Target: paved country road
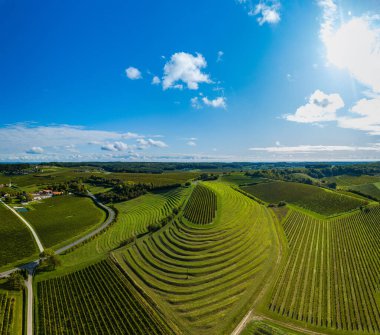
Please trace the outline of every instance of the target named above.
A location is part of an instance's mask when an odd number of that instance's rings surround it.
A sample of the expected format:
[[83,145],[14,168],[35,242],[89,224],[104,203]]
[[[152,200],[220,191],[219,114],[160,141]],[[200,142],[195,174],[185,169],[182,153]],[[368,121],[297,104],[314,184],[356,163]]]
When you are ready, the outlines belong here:
[[[35,268],[39,265],[41,258],[36,260],[15,268],[0,273],[0,279],[8,276],[12,273],[22,269],[28,270],[28,278],[25,284],[27,291],[27,335],[33,335],[33,286],[32,281]],[[115,212],[110,208],[106,206],[99,202],[94,195],[88,192],[88,196],[100,207],[104,209],[107,213],[107,218],[101,226],[89,233],[75,241],[57,250],[55,254],[60,254],[78,245],[91,238],[106,228],[114,221],[115,217]],[[15,210],[0,200],[6,207],[10,210],[30,229],[35,240],[38,246],[40,252],[44,252],[44,248],[32,226]]]

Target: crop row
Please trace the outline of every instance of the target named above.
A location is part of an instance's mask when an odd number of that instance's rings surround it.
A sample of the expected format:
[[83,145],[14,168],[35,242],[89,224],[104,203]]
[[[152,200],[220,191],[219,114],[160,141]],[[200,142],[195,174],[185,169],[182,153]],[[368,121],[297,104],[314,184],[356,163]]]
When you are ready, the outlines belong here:
[[38,307],[38,334],[113,334],[165,334],[169,333],[168,327],[164,322],[149,306],[131,285],[126,278],[110,260],[106,260],[82,270],[58,278],[42,281],[37,283]]
[[7,335],[11,334],[13,326],[14,315],[15,299],[10,297],[5,293],[0,293],[0,335]]
[[222,183],[209,183],[208,185],[217,196],[222,204],[220,211],[220,220],[217,225],[207,226],[196,226],[187,224],[186,221],[178,220],[166,226],[159,231],[116,253],[115,257],[126,273],[139,283],[170,317],[192,334],[224,333],[228,330],[237,314],[245,308],[259,288],[273,261],[275,244],[271,234],[272,218],[266,208],[255,203],[250,199]]
[[201,224],[207,224],[212,222],[215,216],[217,208],[217,198],[215,194],[212,190],[205,186],[198,184],[195,188],[190,197],[186,205],[184,212],[184,217],[190,221],[194,223]]
[[315,219],[298,212],[292,212],[284,223],[284,230],[289,242],[290,254],[287,262],[279,275],[269,308],[281,315],[318,326],[353,331],[380,332],[380,310],[375,297],[378,288],[380,275],[380,250],[379,246],[380,236],[380,207],[374,207],[367,213],[363,212],[353,215],[328,221]]

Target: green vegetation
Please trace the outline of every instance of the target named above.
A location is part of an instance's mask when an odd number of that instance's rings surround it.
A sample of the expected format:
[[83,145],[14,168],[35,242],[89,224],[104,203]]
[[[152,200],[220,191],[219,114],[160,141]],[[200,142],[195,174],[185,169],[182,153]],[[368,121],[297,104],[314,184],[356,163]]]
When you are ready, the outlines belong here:
[[353,186],[350,186],[348,189],[353,192],[369,197],[371,199],[380,200],[380,184],[379,182],[377,183],[369,184],[365,184]]
[[42,202],[34,203],[30,207],[31,210],[22,214],[34,227],[42,243],[46,247],[56,247],[60,244],[80,235],[100,224],[104,221],[106,215],[104,211],[97,207],[91,199],[86,197],[68,196],[59,196],[43,200]]
[[0,202],[0,234],[1,238],[0,249],[0,268],[5,266],[30,257],[34,255],[37,256],[37,249],[31,233],[27,227],[17,218],[17,216],[8,209]]
[[376,302],[376,293],[379,287],[380,265],[380,250],[379,246],[380,232],[379,220],[380,214],[380,207],[376,206],[367,211],[330,220],[319,220],[295,211],[291,212],[283,224],[286,236],[289,243],[289,256],[287,261],[279,272],[278,278],[270,301],[268,305],[269,310],[284,318],[291,319],[307,324],[324,328],[350,331],[354,332],[363,331],[372,333],[380,331],[380,307]]
[[70,268],[87,263],[90,263],[100,259],[104,259],[110,251],[114,250],[128,243],[132,243],[138,236],[142,236],[148,232],[148,227],[150,224],[157,223],[172,213],[174,208],[178,208],[184,200],[189,191],[189,188],[178,188],[167,191],[162,191],[154,193],[149,193],[140,197],[124,202],[116,204],[115,207],[118,212],[117,221],[102,234],[80,247],[65,255],[60,256],[63,268],[60,270],[64,272],[66,267]]
[[352,197],[318,187],[309,185],[291,182],[272,182],[255,185],[252,186],[242,187],[243,190],[269,203],[277,203],[281,201],[284,201],[317,213],[328,216],[337,214],[352,210],[366,204],[365,202],[357,198]]
[[37,333],[42,335],[47,334],[57,335],[64,334],[108,334],[113,335],[118,334],[122,335],[127,334],[167,334],[171,333],[168,326],[163,320],[133,287],[114,264],[110,261],[103,261],[85,269],[58,278],[37,282],[38,312],[38,328]]
[[176,221],[165,226],[160,230],[144,237],[114,253],[116,259],[132,281],[136,281],[155,302],[168,319],[173,320],[185,333],[198,334],[222,334],[230,332],[245,314],[257,295],[263,288],[263,284],[273,270],[278,256],[278,243],[273,217],[267,208],[258,204],[225,184],[218,182],[208,182],[204,184],[218,196],[218,217],[213,224],[205,226],[191,224],[181,220],[181,212]]
[[269,181],[265,178],[259,177],[252,177],[248,175],[241,173],[235,173],[231,174],[226,174],[222,176],[222,181],[229,183],[231,183],[238,186],[245,185],[250,185],[257,184],[262,182],[266,182]]
[[13,297],[9,297],[7,293],[0,293],[0,334],[11,334],[13,329],[14,321],[15,300]]
[[210,223],[214,220],[217,207],[217,198],[214,192],[209,188],[199,183],[195,188],[190,197],[188,201],[184,210],[184,217],[190,221],[197,224],[206,224]]
[[247,326],[241,334],[242,335],[290,335],[301,334],[301,333],[290,331],[287,328],[286,330],[276,326],[269,325],[268,323],[261,321],[251,321]]

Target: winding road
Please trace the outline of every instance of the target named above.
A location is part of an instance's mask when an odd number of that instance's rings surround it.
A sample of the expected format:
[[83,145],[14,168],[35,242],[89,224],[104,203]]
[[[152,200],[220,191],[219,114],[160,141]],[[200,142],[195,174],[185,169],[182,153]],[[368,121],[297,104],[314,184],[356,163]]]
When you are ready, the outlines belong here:
[[[39,265],[41,258],[23,265],[0,273],[0,278],[8,277],[12,273],[24,269],[28,271],[28,277],[25,282],[25,286],[27,290],[27,335],[33,335],[33,301],[34,303],[33,294],[33,275],[36,268]],[[107,212],[107,218],[101,226],[75,241],[55,251],[56,254],[61,254],[70,249],[82,243],[91,238],[109,226],[115,220],[115,211],[99,202],[94,195],[88,192],[88,195],[96,204]],[[41,254],[45,250],[36,232],[28,221],[23,218],[17,211],[0,200],[3,204],[19,218],[28,228],[30,230]]]

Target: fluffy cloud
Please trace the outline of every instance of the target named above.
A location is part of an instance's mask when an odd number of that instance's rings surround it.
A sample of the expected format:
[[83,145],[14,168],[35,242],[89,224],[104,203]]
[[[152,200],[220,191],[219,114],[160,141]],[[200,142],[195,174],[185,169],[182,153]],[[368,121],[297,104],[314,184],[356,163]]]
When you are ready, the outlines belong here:
[[326,94],[319,90],[316,90],[309,98],[308,103],[300,107],[296,110],[295,114],[286,115],[285,118],[289,121],[304,123],[315,123],[329,121],[333,121],[337,119],[336,111],[345,106],[342,99],[339,94]]
[[371,135],[380,135],[380,96],[370,99],[365,98],[358,101],[350,110],[354,115],[347,117],[342,117],[338,119],[338,125],[343,128],[347,128],[359,130],[364,131]]
[[274,1],[260,1],[255,7],[255,8],[249,11],[249,15],[256,16],[257,16],[257,20],[259,24],[259,25],[263,25],[264,23],[275,24],[279,22],[281,18],[280,15],[280,4],[278,1],[272,0]]
[[202,100],[205,105],[208,106],[215,108],[221,108],[226,109],[227,105],[226,102],[226,98],[224,97],[218,97],[214,99],[211,100],[206,97],[203,97]]
[[44,151],[42,147],[35,147],[37,146],[33,147],[26,151],[26,153],[31,154],[42,154]]
[[152,79],[152,82],[150,82],[154,85],[159,85],[161,82],[160,78],[158,76],[154,76]]
[[169,146],[164,142],[159,140],[147,139],[138,139],[137,141],[139,144],[139,149],[145,149],[151,147],[153,147],[164,148]]
[[179,52],[172,55],[169,61],[165,64],[164,69],[164,74],[162,82],[163,88],[165,90],[169,88],[182,88],[182,83],[186,84],[189,89],[193,90],[197,90],[200,83],[211,83],[211,80],[208,75],[202,72],[202,69],[206,68],[207,63],[204,57],[200,54],[196,52],[196,56],[188,53],[183,52]]
[[134,67],[128,67],[125,71],[126,75],[129,79],[134,80],[141,79],[142,77],[140,70]]
[[197,144],[195,141],[191,140],[186,143],[188,146],[196,146]]
[[131,149],[131,147],[127,144],[123,142],[119,141],[116,141],[118,142],[103,144],[105,145],[101,146],[101,150],[110,151],[125,151]]

